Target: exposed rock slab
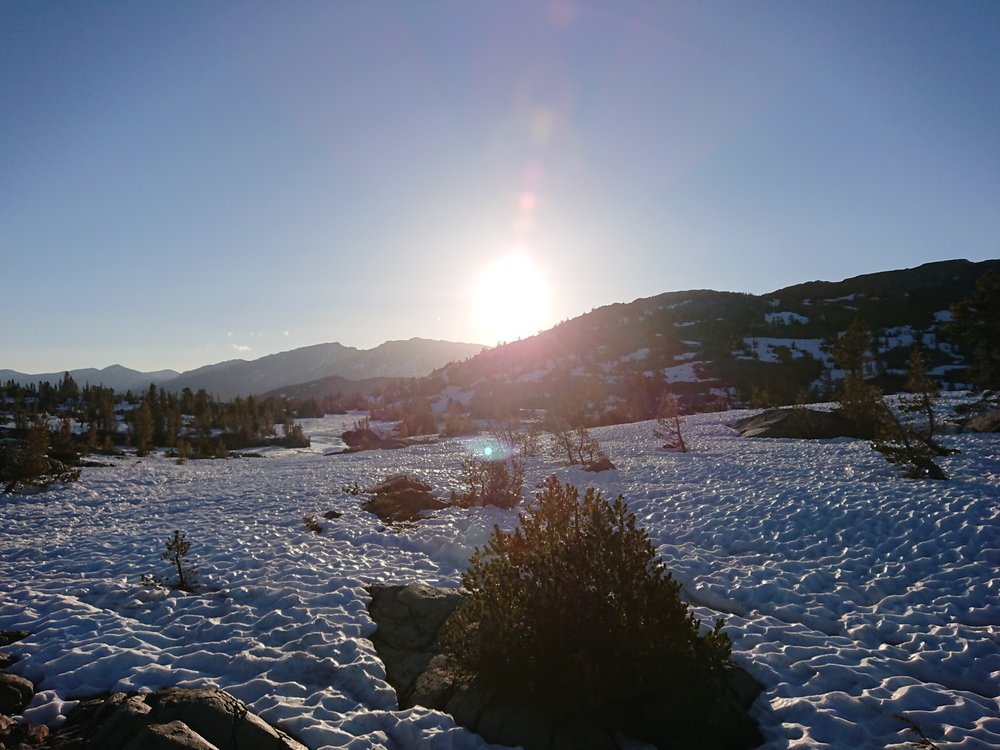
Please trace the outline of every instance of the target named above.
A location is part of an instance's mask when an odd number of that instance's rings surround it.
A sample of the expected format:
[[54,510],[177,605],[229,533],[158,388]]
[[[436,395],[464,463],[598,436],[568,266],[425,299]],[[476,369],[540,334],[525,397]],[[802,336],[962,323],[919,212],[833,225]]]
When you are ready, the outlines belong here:
[[845,417],[840,410],[822,411],[801,407],[770,409],[756,415],[735,421],[728,425],[745,437],[816,439],[830,439],[842,437],[869,439],[874,437],[872,430]]
[[31,699],[35,692],[32,682],[21,676],[6,672],[0,671],[0,714],[11,715],[19,714]]
[[434,496],[431,492],[431,485],[405,475],[394,475],[368,491],[374,495],[362,505],[363,509],[377,515],[385,522],[415,521],[425,510],[436,510],[447,507],[448,503]]
[[973,417],[966,422],[964,429],[975,432],[986,433],[995,433],[1000,432],[1000,410],[995,410],[990,412]]
[[39,746],[48,750],[306,750],[305,746],[248,711],[246,705],[223,690],[214,688],[196,689],[168,688],[153,693],[129,695],[117,693],[108,697],[83,700],[68,718],[65,726],[47,736]]

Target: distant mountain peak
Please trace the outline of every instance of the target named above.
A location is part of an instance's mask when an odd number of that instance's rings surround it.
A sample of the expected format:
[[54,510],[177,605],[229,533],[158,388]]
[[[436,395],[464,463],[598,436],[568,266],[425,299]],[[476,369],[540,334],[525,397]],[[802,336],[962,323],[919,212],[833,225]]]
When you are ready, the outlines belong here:
[[405,341],[387,341],[371,349],[364,350],[334,342],[315,344],[288,351],[269,354],[250,361],[236,360],[207,366],[183,373],[164,386],[172,390],[179,390],[186,387],[197,390],[202,388],[222,398],[230,398],[237,395],[259,394],[294,385],[313,382],[333,377],[366,381],[375,378],[404,378],[425,376],[449,362],[466,358],[481,351],[482,345],[413,338]]

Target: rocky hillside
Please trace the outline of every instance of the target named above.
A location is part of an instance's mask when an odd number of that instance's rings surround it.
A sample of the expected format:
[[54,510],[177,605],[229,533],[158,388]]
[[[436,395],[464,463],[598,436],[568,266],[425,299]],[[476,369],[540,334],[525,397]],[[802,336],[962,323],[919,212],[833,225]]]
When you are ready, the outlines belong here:
[[686,410],[703,410],[736,404],[783,404],[829,396],[841,373],[835,369],[831,353],[834,342],[858,316],[870,326],[874,342],[873,371],[885,390],[899,389],[911,349],[919,343],[926,352],[929,367],[945,388],[963,385],[966,360],[947,330],[950,306],[968,296],[978,278],[991,268],[1000,268],[1000,261],[973,262],[952,260],[832,282],[814,281],[759,295],[703,290],[670,293],[596,309],[533,337],[489,350],[469,360],[449,365],[427,378],[394,388],[384,394],[384,408],[417,396],[428,397],[437,413],[466,411],[481,417],[515,408],[545,408],[590,422],[626,421],[652,417],[661,394],[668,388],[680,396]]

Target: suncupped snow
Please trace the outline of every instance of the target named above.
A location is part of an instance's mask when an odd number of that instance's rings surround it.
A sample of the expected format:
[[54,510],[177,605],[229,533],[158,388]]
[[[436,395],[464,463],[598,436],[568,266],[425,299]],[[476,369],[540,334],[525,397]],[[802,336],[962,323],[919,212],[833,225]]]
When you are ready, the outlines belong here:
[[[314,450],[271,450],[265,459],[201,460],[181,465],[159,456],[118,460],[110,467],[85,469],[79,482],[34,495],[0,500],[0,629],[31,631],[31,637],[3,649],[20,657],[10,669],[39,685],[23,719],[58,726],[79,698],[114,690],[147,691],[173,685],[222,687],[312,748],[414,747],[468,749],[490,747],[442,713],[418,709],[400,711],[371,642],[365,585],[377,581],[455,586],[473,548],[486,540],[494,524],[513,529],[517,510],[451,508],[410,526],[389,527],[360,509],[359,498],[342,490],[355,482],[364,487],[402,471],[429,482],[440,497],[458,488],[464,445],[459,439],[399,450],[325,456],[350,419],[330,417],[302,422],[317,439]],[[685,596],[703,620],[726,616],[735,660],[767,687],[752,710],[767,739],[765,748],[906,748],[915,737],[898,715],[914,720],[939,745],[966,750],[1000,746],[1000,462],[995,436],[968,434],[951,439],[963,453],[942,459],[951,481],[907,481],[862,441],[747,440],[725,426],[746,411],[687,416],[684,425],[689,454],[662,452],[648,422],[592,430],[619,469],[598,474],[564,468],[554,459],[528,459],[528,489],[552,472],[582,487],[594,483],[610,498],[622,493],[685,589]],[[201,589],[193,596],[140,585],[142,573],[170,574],[159,556],[174,528],[187,534]],[[322,518],[323,532],[315,535],[302,524],[305,514]],[[323,520],[328,509],[343,515]]]

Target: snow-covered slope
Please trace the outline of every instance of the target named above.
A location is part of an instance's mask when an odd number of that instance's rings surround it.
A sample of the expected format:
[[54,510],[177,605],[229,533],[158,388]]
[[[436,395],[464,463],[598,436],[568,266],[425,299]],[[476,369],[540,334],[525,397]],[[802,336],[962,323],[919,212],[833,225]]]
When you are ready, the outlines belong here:
[[[273,451],[267,458],[191,462],[180,466],[164,458],[118,461],[113,467],[85,469],[80,482],[34,496],[0,499],[0,629],[28,629],[34,635],[6,649],[22,657],[11,669],[40,683],[44,692],[25,713],[30,719],[57,724],[76,698],[110,690],[146,690],[174,684],[223,686],[312,747],[481,748],[486,744],[438,712],[399,709],[368,636],[373,632],[363,585],[373,581],[420,581],[455,586],[467,557],[495,523],[511,529],[517,513],[492,509],[443,511],[416,526],[394,531],[358,508],[358,499],[340,490],[356,480],[363,486],[402,470],[427,479],[442,496],[458,484],[462,453],[482,445],[480,439],[454,440],[405,450],[326,456],[350,417],[304,421],[314,446],[306,451]],[[649,422],[592,430],[619,468],[596,476],[543,459],[529,459],[528,487],[551,473],[626,498],[705,621],[724,614],[737,661],[766,686],[753,711],[767,738],[766,748],[907,748],[913,738],[896,714],[912,717],[941,748],[1000,747],[1000,453],[995,435],[961,435],[950,440],[964,452],[941,460],[953,481],[907,481],[862,441],[744,440],[724,425],[746,411],[692,416],[684,420],[690,454],[658,451]],[[173,528],[187,532],[204,590],[196,595],[169,594],[138,585],[142,572],[168,573],[158,556]],[[302,516],[339,510],[320,536],[305,531]]]

